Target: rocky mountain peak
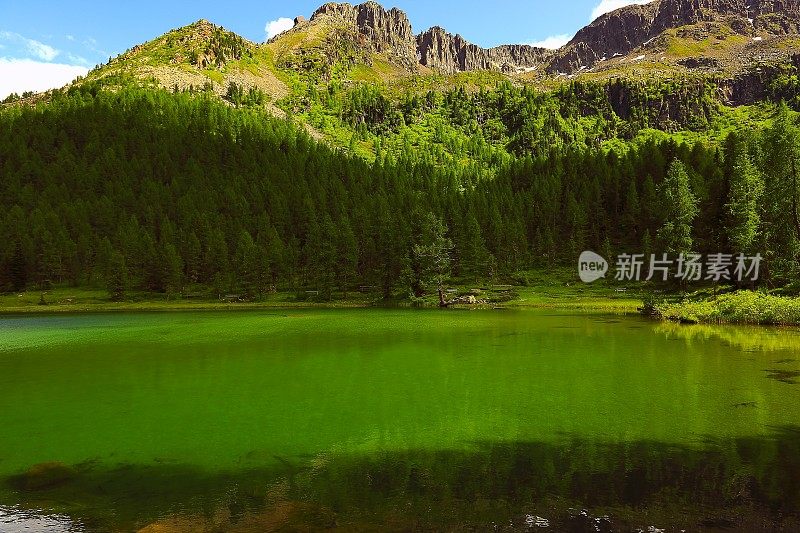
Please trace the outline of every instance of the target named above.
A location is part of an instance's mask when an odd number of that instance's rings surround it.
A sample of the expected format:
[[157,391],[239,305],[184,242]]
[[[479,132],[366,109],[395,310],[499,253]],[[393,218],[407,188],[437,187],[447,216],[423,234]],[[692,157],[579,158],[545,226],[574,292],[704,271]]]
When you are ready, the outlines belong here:
[[491,70],[514,72],[532,68],[541,63],[542,59],[550,55],[549,51],[524,45],[509,45],[486,49],[471,43],[459,35],[453,35],[437,25],[415,36],[410,22],[406,14],[397,8],[385,9],[380,4],[371,1],[357,5],[347,3],[327,3],[316,10],[310,19],[311,23],[329,23],[351,29],[359,36],[360,44],[371,51],[387,55],[394,62],[415,71],[420,65],[448,74],[464,71]]
[[526,45],[507,45],[486,49],[469,42],[459,35],[454,35],[439,26],[435,26],[417,36],[418,57],[421,64],[430,68],[451,74],[457,72],[481,70],[492,70],[513,73],[536,68],[547,58],[552,55],[551,51]]
[[397,62],[405,65],[410,68],[416,66],[416,51],[414,35],[410,21],[404,12],[396,8],[386,10],[378,3],[371,1],[354,6],[348,3],[326,3],[314,12],[311,18],[311,22],[318,22],[326,18],[336,23],[343,24],[347,27],[354,29],[360,37],[361,44],[378,53],[385,53],[393,57]]
[[588,68],[607,58],[627,54],[668,30],[705,22],[727,22],[738,31],[746,34],[751,32],[764,31],[779,35],[798,32],[800,20],[800,0],[655,0],[647,4],[627,6],[603,15],[576,33],[575,37],[557,53],[549,68],[550,72],[573,72],[582,68]]
[[470,70],[486,70],[490,69],[488,58],[482,49],[476,45],[470,43],[459,35],[450,34],[443,27],[435,26],[418,35],[416,41],[420,64],[439,71],[450,74],[461,71]]

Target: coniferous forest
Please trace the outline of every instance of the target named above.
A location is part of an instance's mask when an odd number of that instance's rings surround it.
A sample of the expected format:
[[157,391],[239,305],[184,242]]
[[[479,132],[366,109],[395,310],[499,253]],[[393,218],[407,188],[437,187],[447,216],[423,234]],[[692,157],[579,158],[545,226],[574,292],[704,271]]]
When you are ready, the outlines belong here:
[[[583,249],[594,249],[609,257],[622,251],[764,253],[766,285],[790,283],[798,270],[800,244],[799,212],[800,134],[791,110],[779,105],[775,121],[764,130],[731,131],[721,143],[677,141],[669,137],[602,147],[563,119],[519,120],[520,111],[506,114],[501,103],[494,103],[498,124],[506,132],[508,155],[500,157],[494,149],[472,149],[468,165],[443,165],[423,149],[385,151],[370,162],[311,139],[298,125],[266,115],[258,106],[229,105],[200,93],[134,88],[106,91],[89,84],[56,94],[48,105],[7,107],[0,114],[0,199],[0,286],[2,290],[45,289],[56,284],[105,287],[118,299],[128,290],[154,291],[177,297],[191,291],[236,292],[254,300],[273,290],[315,289],[324,296],[367,286],[386,297],[422,296],[443,278],[514,280],[518,272],[537,266],[571,264]],[[380,112],[380,95],[360,96],[345,114],[357,125],[391,124],[394,108]],[[471,101],[452,93],[440,104],[453,114]],[[502,103],[512,89],[502,86],[475,97]],[[576,85],[561,90],[559,102],[576,100],[586,89]],[[473,137],[480,147],[495,119],[490,117]],[[407,114],[424,102],[408,102]]]

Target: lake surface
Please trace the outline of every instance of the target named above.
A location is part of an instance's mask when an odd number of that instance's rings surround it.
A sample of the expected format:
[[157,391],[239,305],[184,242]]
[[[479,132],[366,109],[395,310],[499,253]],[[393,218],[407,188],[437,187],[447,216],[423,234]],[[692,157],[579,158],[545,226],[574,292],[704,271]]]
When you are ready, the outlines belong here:
[[480,311],[346,310],[4,317],[0,328],[0,531],[149,531],[373,529],[452,529],[627,530],[659,528],[770,530],[776,526],[797,527],[800,496],[800,334],[797,330],[669,325],[628,317],[531,311]]

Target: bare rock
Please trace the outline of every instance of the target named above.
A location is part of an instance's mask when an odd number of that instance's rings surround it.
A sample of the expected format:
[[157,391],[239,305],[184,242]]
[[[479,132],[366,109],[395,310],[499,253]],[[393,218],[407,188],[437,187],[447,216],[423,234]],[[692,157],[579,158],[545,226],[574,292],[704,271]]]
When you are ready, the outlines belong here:
[[417,65],[415,39],[411,24],[406,14],[401,10],[394,8],[387,10],[375,2],[368,2],[355,6],[345,3],[327,3],[320,7],[311,17],[311,22],[326,17],[336,23],[342,24],[355,30],[360,35],[360,45],[369,51],[386,54],[397,62],[410,69],[414,69]]
[[776,35],[794,34],[800,32],[800,0],[656,0],[648,4],[623,7],[600,17],[579,31],[571,41],[556,54],[548,66],[550,72],[574,72],[582,67],[586,68],[594,66],[600,60],[618,55],[626,55],[635,49],[647,44],[666,30],[706,22],[726,22],[738,33],[746,34],[750,28],[769,32]]
[[523,69],[536,67],[552,55],[551,51],[526,45],[505,45],[489,49],[485,49],[469,42],[459,35],[454,35],[449,33],[441,27],[436,26],[424,32],[417,37],[418,58],[421,64],[430,68],[449,74],[466,71],[489,70],[508,72],[514,72]]

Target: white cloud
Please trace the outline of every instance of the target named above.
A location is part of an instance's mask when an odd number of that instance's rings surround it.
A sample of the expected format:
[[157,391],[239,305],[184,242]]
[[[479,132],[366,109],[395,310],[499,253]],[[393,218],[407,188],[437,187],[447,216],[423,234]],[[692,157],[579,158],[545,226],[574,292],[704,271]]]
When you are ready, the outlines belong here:
[[542,40],[524,43],[531,46],[550,49],[558,49],[565,45],[571,40],[571,36],[568,34],[561,34],[559,35],[550,36]]
[[34,91],[39,92],[61,87],[72,81],[79,76],[87,75],[88,69],[81,66],[39,62],[28,59],[16,59],[0,58],[0,100],[13,93],[21,94],[27,91]]
[[265,29],[267,41],[271,38],[292,28],[294,25],[293,19],[282,17],[275,20],[271,21],[266,24]]
[[592,13],[591,20],[593,21],[602,15],[623,7],[636,4],[641,5],[647,4],[654,0],[601,0],[599,4],[594,9]]
[[29,52],[36,57],[45,61],[51,61],[61,53],[57,50],[50,46],[35,40],[27,39],[26,45]]
[[51,61],[57,57],[60,53],[60,51],[50,46],[36,40],[27,38],[19,34],[2,30],[0,33],[0,39],[6,40],[24,45],[26,52],[38,59],[45,61]]

